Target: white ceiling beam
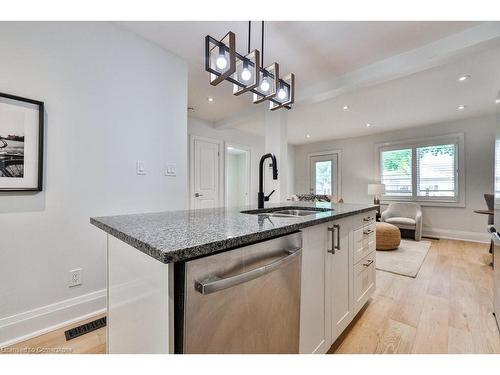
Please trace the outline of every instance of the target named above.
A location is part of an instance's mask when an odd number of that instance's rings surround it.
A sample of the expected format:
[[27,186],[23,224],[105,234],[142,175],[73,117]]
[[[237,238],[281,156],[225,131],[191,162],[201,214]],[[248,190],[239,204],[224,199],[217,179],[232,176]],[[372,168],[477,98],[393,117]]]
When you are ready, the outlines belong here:
[[[465,55],[500,45],[500,22],[486,22],[481,24],[404,53],[399,54],[329,80],[298,90],[296,94],[296,103],[304,104],[315,103],[328,100],[350,91],[383,83],[452,62]],[[256,116],[263,116],[264,108],[260,106],[242,111],[215,122],[213,127],[220,128],[231,128]]]
[[484,50],[494,45],[500,45],[500,22],[487,22],[441,39],[418,48],[388,58],[327,81],[306,88],[297,94],[297,102],[306,103],[319,102],[330,99],[349,91],[386,82],[449,63],[467,54]]

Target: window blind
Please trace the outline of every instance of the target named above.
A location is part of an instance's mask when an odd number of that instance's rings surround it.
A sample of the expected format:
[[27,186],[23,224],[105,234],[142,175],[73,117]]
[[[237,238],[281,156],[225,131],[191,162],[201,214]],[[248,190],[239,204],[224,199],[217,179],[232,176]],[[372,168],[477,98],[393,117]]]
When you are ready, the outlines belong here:
[[451,198],[455,197],[457,183],[456,179],[457,175],[456,170],[456,144],[442,144],[416,148],[416,157],[417,177],[416,175],[417,196],[422,197],[436,197]]

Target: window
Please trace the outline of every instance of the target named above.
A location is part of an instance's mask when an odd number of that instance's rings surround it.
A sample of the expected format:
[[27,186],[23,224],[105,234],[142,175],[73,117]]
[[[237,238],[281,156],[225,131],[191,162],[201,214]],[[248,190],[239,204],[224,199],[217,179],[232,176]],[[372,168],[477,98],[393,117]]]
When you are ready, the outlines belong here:
[[405,149],[382,151],[381,157],[382,163],[382,172],[381,181],[386,187],[386,195],[393,196],[412,196],[412,149],[408,148]]
[[387,144],[380,147],[380,180],[386,187],[385,199],[402,200],[446,202],[459,202],[461,199],[459,187],[464,175],[459,173],[459,148],[463,148],[463,134],[453,136],[441,137],[425,140],[402,142],[395,144]]
[[315,194],[323,194],[330,195],[332,191],[332,161],[320,161],[315,163],[316,173],[316,185]]

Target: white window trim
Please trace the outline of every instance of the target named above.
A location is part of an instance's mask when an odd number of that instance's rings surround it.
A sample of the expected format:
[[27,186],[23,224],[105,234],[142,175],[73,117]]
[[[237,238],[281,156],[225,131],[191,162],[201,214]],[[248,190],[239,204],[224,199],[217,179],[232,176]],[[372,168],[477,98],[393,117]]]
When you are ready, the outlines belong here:
[[[465,207],[465,146],[464,133],[454,133],[450,134],[423,138],[412,139],[401,141],[394,141],[375,144],[375,151],[376,155],[375,162],[375,168],[377,181],[381,182],[381,176],[380,155],[382,151],[387,151],[393,149],[398,149],[407,147],[411,148],[436,145],[448,143],[452,143],[457,145],[456,161],[458,166],[457,175],[457,192],[456,199],[452,200],[446,199],[419,197],[420,196],[405,197],[383,196],[380,198],[382,204],[388,204],[392,202],[414,202],[419,203],[424,206],[464,207]],[[412,156],[412,175],[416,176],[416,163],[413,163],[414,159]],[[416,178],[412,178],[413,186],[416,182]],[[415,191],[415,185],[412,190]]]

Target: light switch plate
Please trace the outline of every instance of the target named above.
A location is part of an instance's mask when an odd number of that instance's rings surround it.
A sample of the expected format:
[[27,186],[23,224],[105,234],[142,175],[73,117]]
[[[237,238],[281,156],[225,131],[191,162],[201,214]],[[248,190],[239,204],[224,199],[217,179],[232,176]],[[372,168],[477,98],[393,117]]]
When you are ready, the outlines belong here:
[[174,177],[176,176],[176,164],[174,163],[167,163],[165,167],[165,176],[169,176]]
[[136,166],[136,174],[139,175],[144,175],[146,174],[145,163],[142,161],[137,161]]

